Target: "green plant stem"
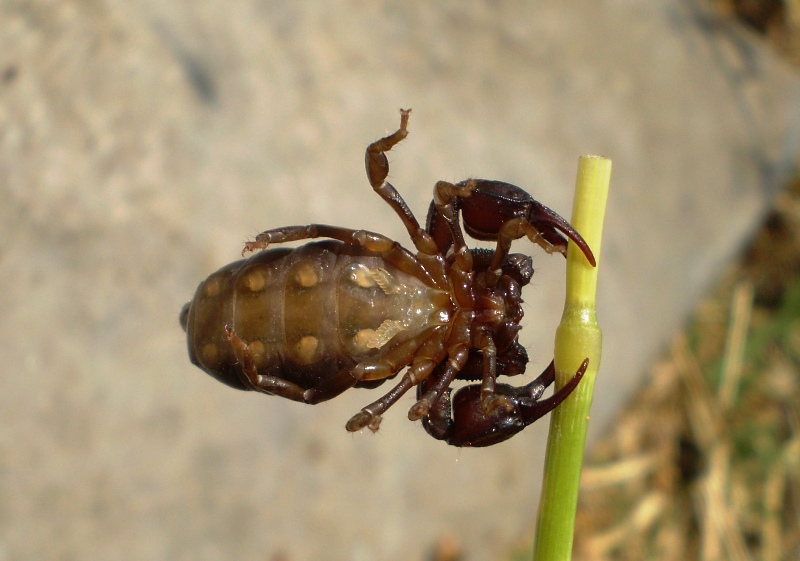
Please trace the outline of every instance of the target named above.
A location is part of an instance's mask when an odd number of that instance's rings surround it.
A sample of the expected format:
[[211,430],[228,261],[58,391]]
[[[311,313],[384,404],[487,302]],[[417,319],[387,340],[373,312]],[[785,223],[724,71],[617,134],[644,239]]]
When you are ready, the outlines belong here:
[[611,160],[596,156],[583,156],[579,160],[572,220],[572,224],[588,243],[597,261],[597,267],[592,267],[575,244],[569,244],[567,256],[567,285],[565,305],[561,323],[557,329],[555,343],[556,388],[560,388],[573,377],[585,358],[589,358],[588,368],[578,387],[552,414],[546,454],[545,469],[533,557],[537,561],[567,561],[571,558],[575,517],[583,454],[595,379],[600,363],[602,335],[597,321],[595,308],[597,277],[600,261],[602,234],[611,168]]

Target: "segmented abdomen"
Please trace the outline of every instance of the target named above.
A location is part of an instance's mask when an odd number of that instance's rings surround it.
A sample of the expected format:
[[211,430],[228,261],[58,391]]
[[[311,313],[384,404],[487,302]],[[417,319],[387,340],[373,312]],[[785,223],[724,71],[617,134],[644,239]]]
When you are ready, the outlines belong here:
[[379,257],[353,246],[331,241],[308,244],[294,250],[283,248],[268,250],[222,268],[203,282],[182,318],[188,333],[189,353],[193,362],[224,383],[242,389],[250,389],[243,376],[236,354],[225,333],[228,324],[247,345],[260,374],[273,374],[307,389],[344,368],[351,368],[360,361],[376,353],[394,337],[393,345],[416,334],[444,316],[433,303],[442,299],[414,277],[389,266]]

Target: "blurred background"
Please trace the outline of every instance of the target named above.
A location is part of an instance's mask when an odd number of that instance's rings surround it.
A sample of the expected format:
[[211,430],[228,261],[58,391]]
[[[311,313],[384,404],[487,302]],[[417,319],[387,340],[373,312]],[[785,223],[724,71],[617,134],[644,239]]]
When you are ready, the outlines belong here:
[[[790,187],[800,146],[797,3],[695,0],[492,2],[293,2],[196,0],[192,2],[0,1],[0,284],[0,352],[0,559],[186,559],[347,560],[500,559],[524,545],[535,518],[547,424],[541,421],[507,443],[478,451],[449,448],[406,419],[410,396],[388,412],[378,434],[344,432],[345,420],[382,391],[353,390],[315,407],[228,389],[190,365],[177,314],[203,278],[239,256],[243,242],[268,227],[319,222],[376,230],[410,245],[400,221],[369,187],[362,164],[366,144],[397,128],[399,107],[413,107],[408,140],[391,152],[391,181],[422,220],[437,179],[456,181],[473,176],[509,181],[568,218],[578,155],[600,153],[614,160],[599,293],[605,347],[592,416],[593,463],[588,472],[576,547],[585,557],[746,558],[778,539],[778,559],[798,546],[782,530],[797,523],[797,368],[794,348],[766,343],[747,353],[747,333],[758,333],[762,302],[784,318],[767,330],[796,345],[794,310],[780,312],[795,290],[797,202]],[[526,382],[548,365],[563,298],[564,262],[522,242],[515,249],[533,254],[536,276],[524,295],[527,305],[522,341],[532,358]],[[747,457],[751,477],[731,477],[737,449],[758,450]],[[770,380],[766,397],[746,398],[752,380]],[[698,310],[694,327],[675,335],[704,296],[723,283]],[[727,303],[732,297],[741,310],[729,331]],[[735,437],[722,429],[741,425],[751,431]],[[768,365],[768,376],[747,361],[753,357]],[[668,348],[671,360],[649,367]],[[767,215],[769,230],[755,236]]]

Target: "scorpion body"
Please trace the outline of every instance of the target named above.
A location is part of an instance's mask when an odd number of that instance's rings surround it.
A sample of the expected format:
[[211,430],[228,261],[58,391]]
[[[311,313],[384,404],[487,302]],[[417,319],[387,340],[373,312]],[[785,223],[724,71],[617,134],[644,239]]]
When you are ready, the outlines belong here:
[[[429,435],[457,446],[485,446],[506,440],[557,406],[577,386],[587,366],[587,360],[567,384],[546,400],[540,397],[555,378],[552,364],[536,379],[520,388],[496,382],[496,377],[523,374],[529,358],[517,339],[523,314],[521,291],[534,274],[530,256],[509,253],[512,241],[526,236],[549,252],[566,252],[567,238],[576,243],[594,266],[594,257],[584,240],[564,219],[518,187],[498,181],[472,179],[456,184],[437,182],[424,230],[394,187],[386,181],[389,165],[384,153],[406,137],[410,110],[403,110],[398,131],[371,144],[366,151],[367,175],[374,190],[390,205],[403,222],[417,250],[415,255],[382,234],[327,225],[292,226],[268,230],[245,244],[244,252],[258,253],[219,269],[200,284],[192,301],[185,305],[180,315],[192,362],[225,384],[241,390],[253,390],[311,404],[325,401],[352,387],[374,387],[406,370],[394,388],[353,416],[346,425],[347,430],[378,429],[383,413],[411,388],[417,387],[417,400],[408,413],[411,420],[421,420]],[[467,233],[476,239],[497,241],[495,250],[469,249],[464,242],[459,213]],[[293,249],[268,247],[274,244],[317,238],[329,238]],[[467,386],[452,396],[451,385],[456,379],[481,382]]]

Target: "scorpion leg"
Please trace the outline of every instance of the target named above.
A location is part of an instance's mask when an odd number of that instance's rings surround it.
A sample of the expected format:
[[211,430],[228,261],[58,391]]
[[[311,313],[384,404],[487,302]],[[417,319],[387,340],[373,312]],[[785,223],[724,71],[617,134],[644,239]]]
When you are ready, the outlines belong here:
[[511,218],[500,227],[497,237],[497,246],[488,269],[487,285],[493,286],[502,274],[502,267],[509,254],[511,245],[514,240],[527,236],[531,241],[538,244],[549,254],[556,251],[566,255],[566,241],[562,245],[558,243],[550,243],[539,231],[523,218]]
[[392,389],[379,399],[363,408],[347,422],[346,429],[352,433],[367,427],[374,431],[378,430],[381,420],[381,415],[411,388],[427,378],[444,357],[445,353],[443,346],[446,333],[442,326],[438,326],[419,349],[414,353],[411,365],[398,383]]
[[411,109],[400,109],[401,119],[400,128],[395,132],[374,142],[367,147],[365,157],[365,166],[368,179],[374,191],[391,207],[401,220],[406,228],[417,250],[428,255],[434,255],[438,253],[436,245],[428,232],[422,228],[413,213],[395,187],[386,180],[389,170],[389,164],[385,153],[406,138],[408,131],[407,127]]
[[[473,347],[469,352],[462,366],[457,371],[451,361],[437,365],[437,370],[424,381],[417,386],[417,402],[409,411],[409,419],[413,421],[420,419],[425,423],[429,423],[431,418],[436,419],[439,414],[431,411],[437,407],[442,408],[441,400],[444,395],[449,393],[449,388],[454,379],[465,380],[482,380],[484,375],[485,361],[483,353]],[[516,342],[495,357],[495,368],[496,376],[512,376],[521,374],[525,372],[528,359],[527,353],[522,345]],[[449,418],[450,400],[445,403]],[[541,381],[541,375],[536,381]]]
[[[510,413],[515,406],[510,398],[496,391],[497,363],[497,350],[492,337],[488,331],[483,331],[476,336],[474,344],[475,348],[481,351],[482,359],[482,371],[480,389],[480,402],[484,412],[489,415],[500,408]],[[460,371],[464,369],[469,357],[469,348],[463,344],[452,348],[457,349],[456,353],[451,352],[451,361],[436,381],[419,399],[409,412],[409,420],[416,420],[427,415],[434,403],[443,393]]]
[[241,367],[247,381],[252,388],[258,391],[290,399],[296,401],[303,402],[304,389],[298,385],[270,375],[262,375],[258,373],[249,345],[237,335],[231,326],[226,325],[225,330],[228,340],[235,350]]
[[483,373],[480,387],[481,399],[481,405],[483,412],[490,416],[493,412],[501,409],[507,412],[513,411],[514,405],[509,397],[496,391],[497,363],[497,351],[492,336],[487,330],[478,335],[476,347],[482,350],[483,358]]
[[337,395],[361,381],[382,380],[392,376],[410,363],[431,337],[443,337],[438,333],[444,330],[444,326],[436,326],[425,331],[375,357],[357,364],[355,367],[342,369],[335,375],[327,379],[306,391],[303,399],[306,403],[315,404],[329,399]]
[[[464,344],[460,344],[451,348],[449,352],[449,358],[439,375],[438,371],[436,376],[430,376],[425,380],[434,380],[430,387],[426,387],[421,384],[419,385],[418,400],[411,408],[408,413],[409,420],[414,421],[418,420],[427,416],[432,406],[441,396],[455,379],[459,373],[463,369],[469,358],[469,348]],[[421,391],[424,386],[426,391]]]
[[588,366],[587,358],[568,383],[547,399],[539,399],[548,386],[554,381],[555,375],[554,367],[552,363],[539,377],[529,384],[518,388],[505,384],[498,384],[495,389],[496,392],[509,398],[514,407],[511,411],[497,409],[491,413],[486,413],[482,405],[481,385],[473,384],[460,389],[451,399],[451,390],[447,390],[431,409],[429,416],[424,421],[425,430],[432,436],[455,446],[483,447],[505,441],[554,409],[570,395],[582,378]]
[[471,196],[472,184],[466,182],[455,184],[444,181],[438,181],[434,188],[434,198],[432,204],[440,216],[446,223],[453,241],[453,248],[456,264],[459,269],[467,272],[473,270],[473,256],[466,244],[458,217],[458,204],[461,199]]
[[[475,337],[474,347],[482,352],[482,371],[480,389],[480,399],[482,408],[486,414],[491,414],[500,408],[510,413],[514,408],[514,404],[507,396],[496,392],[497,360],[497,350],[492,337],[488,331],[482,331]],[[434,403],[455,378],[464,368],[469,358],[469,348],[464,344],[452,347],[457,351],[451,353],[450,362],[436,381],[419,399],[409,412],[409,420],[416,420],[427,415]]]
[[445,275],[437,273],[431,274],[430,269],[424,265],[412,254],[397,242],[381,234],[364,230],[355,230],[341,227],[319,224],[312,224],[304,226],[290,226],[277,228],[265,231],[257,235],[254,241],[246,242],[242,254],[265,249],[270,245],[308,239],[327,238],[338,240],[353,246],[362,247],[379,255],[388,262],[394,265],[399,269],[418,278],[430,286],[441,289],[447,289],[447,281]]

